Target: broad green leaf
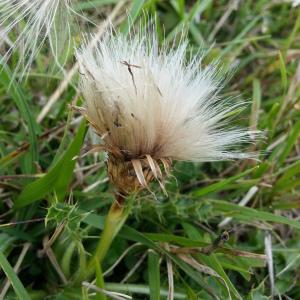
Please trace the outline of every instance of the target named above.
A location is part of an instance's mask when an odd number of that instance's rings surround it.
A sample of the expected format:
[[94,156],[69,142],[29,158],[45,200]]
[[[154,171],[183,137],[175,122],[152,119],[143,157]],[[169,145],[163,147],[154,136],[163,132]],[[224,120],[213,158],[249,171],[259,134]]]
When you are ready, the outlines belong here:
[[209,244],[201,241],[197,241],[189,238],[178,236],[170,234],[149,233],[144,233],[144,235],[151,239],[151,240],[161,242],[167,242],[176,244],[181,246],[188,247],[199,247],[208,246]]
[[58,200],[62,200],[67,190],[69,183],[70,182],[75,164],[75,160],[73,159],[79,152],[81,148],[84,138],[86,130],[85,122],[82,122],[80,126],[76,135],[66,151],[62,156],[56,163],[49,171],[46,175],[39,179],[31,183],[24,188],[20,195],[17,199],[15,203],[16,207],[22,207],[27,205],[38,200],[42,199],[46,194],[54,191],[56,193]]

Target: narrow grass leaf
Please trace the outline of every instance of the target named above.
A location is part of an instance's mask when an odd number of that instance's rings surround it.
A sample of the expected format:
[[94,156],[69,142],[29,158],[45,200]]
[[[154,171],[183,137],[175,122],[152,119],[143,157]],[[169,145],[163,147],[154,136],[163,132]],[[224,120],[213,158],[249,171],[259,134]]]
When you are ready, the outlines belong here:
[[27,98],[20,86],[15,80],[12,75],[11,71],[7,65],[0,65],[1,70],[0,75],[0,84],[7,88],[7,93],[14,101],[19,110],[21,116],[24,120],[28,127],[29,145],[30,143],[29,149],[30,153],[31,173],[34,169],[33,163],[38,160],[37,143],[37,132],[36,134],[37,125],[33,117],[27,102]]
[[284,59],[284,58],[281,51],[279,51],[279,65],[280,67],[281,79],[284,93],[284,95],[287,89],[287,85],[288,83],[287,74],[286,65]]
[[[232,293],[238,298],[241,298],[239,294],[230,280],[226,274],[222,266],[219,262],[217,257],[213,254],[209,255],[210,256],[204,255],[199,253],[195,256],[198,262],[203,263],[210,268],[216,272],[223,280],[221,285],[225,293],[230,291]],[[202,240],[202,236],[199,232],[195,230],[196,228],[192,226],[193,225],[186,223],[181,224],[183,225],[185,232],[188,236],[190,238],[192,238],[198,240]],[[224,281],[226,285],[225,287],[224,285]]]
[[159,259],[160,261],[160,256],[154,251],[149,249],[148,254],[148,274],[149,280],[150,296],[150,300],[159,300],[160,298],[160,264]]
[[250,127],[252,130],[256,130],[257,128],[258,123],[259,119],[259,113],[261,102],[261,85],[259,80],[258,79],[254,79],[253,82],[253,97],[251,113],[250,120]]
[[213,254],[209,256],[208,256],[201,254],[197,254],[197,258],[203,263],[213,269],[223,280],[226,284],[232,294],[239,299],[242,299],[238,292],[229,278],[225,272],[217,257]]
[[285,143],[284,142],[284,147],[278,159],[278,166],[282,165],[285,160],[289,155],[295,146],[296,144],[296,142],[300,134],[300,120],[298,120],[294,125]]
[[222,57],[230,52],[231,52],[235,45],[235,43],[237,43],[247,35],[247,33],[251,31],[256,24],[261,18],[261,16],[256,16],[258,17],[253,18],[243,30],[229,43],[227,47],[222,50],[219,56]]
[[31,299],[27,292],[22,283],[16,274],[8,261],[2,252],[0,250],[0,265],[3,271],[6,275],[12,286],[17,296],[20,300],[29,300]]
[[90,0],[92,1],[88,1],[80,2],[74,6],[74,10],[78,11],[79,12],[83,10],[86,10],[98,8],[105,5],[109,5],[118,3],[121,0]]
[[246,220],[251,222],[255,220],[271,222],[285,224],[295,228],[300,229],[300,222],[278,215],[272,214],[273,213],[258,210],[248,207],[243,207],[235,204],[220,200],[210,200],[211,205],[212,203],[213,208],[216,212],[220,212],[230,214],[233,218],[237,219]]
[[237,175],[235,175],[226,179],[224,179],[216,183],[215,183],[203,188],[194,190],[192,193],[195,196],[201,197],[210,193],[215,193],[220,191],[226,187],[228,185],[249,174],[253,171],[257,169],[257,167],[256,167],[249,169]]
[[273,186],[273,191],[279,191],[282,189],[286,190],[291,182],[293,183],[296,179],[294,179],[295,176],[299,174],[300,174],[300,160],[292,164],[287,168],[286,169],[281,177],[278,178],[276,182],[274,188]]
[[132,26],[139,15],[142,15],[142,9],[145,3],[145,0],[134,0],[133,2],[132,0],[131,10],[130,8],[129,16],[128,20],[121,26],[120,31],[121,32],[125,34],[127,34],[129,31],[131,26]]
[[166,42],[171,42],[172,40],[176,35],[181,33],[185,28],[190,26],[189,23],[193,23],[192,22],[195,17],[195,16],[200,14],[211,4],[212,0],[206,0],[202,1],[197,1],[190,10],[191,11],[187,14],[185,16],[174,28],[168,35],[166,38]]

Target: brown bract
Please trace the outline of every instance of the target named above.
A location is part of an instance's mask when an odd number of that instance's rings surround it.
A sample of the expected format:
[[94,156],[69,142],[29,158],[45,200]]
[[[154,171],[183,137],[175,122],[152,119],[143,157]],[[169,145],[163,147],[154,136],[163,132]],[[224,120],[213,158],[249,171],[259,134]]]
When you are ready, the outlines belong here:
[[172,162],[171,159],[163,158],[156,160],[147,154],[140,158],[128,157],[128,154],[122,156],[122,150],[115,151],[117,150],[109,146],[95,145],[92,149],[105,150],[108,154],[107,169],[110,180],[120,194],[127,195],[133,192],[138,192],[144,189],[149,189],[149,185],[153,180],[157,180],[161,188],[165,193],[164,182],[164,178],[170,175],[170,170]]
[[148,186],[150,182],[154,179],[154,175],[150,167],[146,165],[144,161],[138,160],[130,161],[132,160],[127,161],[119,158],[115,158],[114,156],[110,154],[107,163],[107,169],[110,179],[112,183],[117,189],[121,194],[128,194],[132,192],[136,192]]
[[[170,169],[173,161],[169,158],[160,158],[158,159],[149,154],[142,154],[137,157],[125,149],[119,149],[117,146],[109,144],[105,142],[105,136],[99,131],[97,126],[89,117],[85,108],[76,106],[71,106],[71,108],[81,113],[87,120],[94,129],[96,134],[103,140],[104,144],[93,145],[86,147],[83,151],[83,156],[92,153],[105,151],[108,155],[108,158],[106,164],[108,173],[110,180],[117,190],[122,195],[127,195],[133,192],[138,192],[144,189],[149,189],[149,184],[156,179],[162,189],[166,193],[164,186],[164,178],[170,175]],[[109,135],[108,131],[107,135]]]
[[157,181],[164,192],[166,192],[164,186],[164,179],[170,175],[170,170],[172,162],[170,159],[164,158],[157,160],[153,159],[150,155],[146,154],[143,158],[128,158],[128,154],[123,156],[118,155],[117,158],[113,153],[109,152],[109,148],[107,148],[108,156],[107,165],[107,169],[110,180],[117,190],[119,192],[124,195],[129,194],[133,192],[138,192],[144,189],[149,189],[149,185],[153,180]]

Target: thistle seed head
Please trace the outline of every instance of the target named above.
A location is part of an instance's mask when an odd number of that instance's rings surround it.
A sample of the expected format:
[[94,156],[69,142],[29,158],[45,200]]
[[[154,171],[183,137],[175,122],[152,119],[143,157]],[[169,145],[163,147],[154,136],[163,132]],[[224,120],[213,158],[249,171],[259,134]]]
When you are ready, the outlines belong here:
[[161,182],[171,165],[171,160],[200,161],[210,161],[252,157],[253,153],[245,153],[237,150],[241,143],[249,142],[254,133],[242,128],[229,128],[228,117],[243,104],[239,103],[232,104],[228,99],[222,99],[219,94],[223,81],[217,64],[203,66],[203,57],[200,53],[191,59],[186,59],[187,43],[183,41],[178,48],[159,47],[155,35],[140,31],[126,37],[112,30],[92,48],[85,45],[76,52],[80,68],[80,87],[85,100],[85,107],[81,111],[101,138],[105,149],[109,153],[108,166],[109,176],[118,189],[125,191],[138,190],[145,187],[155,178]]

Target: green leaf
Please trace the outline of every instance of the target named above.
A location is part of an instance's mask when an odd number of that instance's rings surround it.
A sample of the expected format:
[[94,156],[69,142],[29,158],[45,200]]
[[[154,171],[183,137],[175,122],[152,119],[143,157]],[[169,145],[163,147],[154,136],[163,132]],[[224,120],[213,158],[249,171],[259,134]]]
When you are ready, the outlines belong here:
[[102,6],[107,5],[115,4],[119,2],[119,0],[92,0],[88,1],[84,1],[80,2],[78,0],[78,3],[74,5],[74,9],[80,13],[81,13],[82,10],[94,9]]
[[[124,225],[120,231],[118,235],[126,239],[140,243],[167,256],[179,267],[192,279],[196,282],[209,294],[213,294],[213,291],[203,282],[203,278],[201,274],[179,258],[171,254],[163,248],[149,238],[145,235],[128,226]],[[98,216],[94,214],[90,214],[83,222],[84,222],[97,228],[103,229],[103,216]]]
[[232,217],[237,219],[244,220],[252,222],[252,221],[257,220],[278,223],[285,224],[291,226],[295,228],[300,229],[300,222],[298,221],[292,220],[282,216],[273,214],[269,212],[261,211],[248,207],[243,207],[235,204],[220,200],[209,200],[216,212],[220,212],[227,213]]
[[221,51],[219,55],[220,58],[227,54],[231,52],[234,48],[235,43],[236,43],[245,37],[253,28],[256,24],[261,18],[261,16],[259,15],[255,17],[241,30],[241,32],[232,40],[231,41],[228,46]]
[[297,140],[299,135],[300,135],[300,120],[298,120],[294,125],[287,139],[283,149],[282,150],[281,154],[278,159],[278,164],[279,166],[283,164],[283,163],[290,153],[295,146]]
[[[34,162],[38,160],[37,143],[37,136],[36,131],[37,125],[31,113],[30,107],[27,102],[27,98],[20,86],[15,80],[8,66],[0,64],[1,71],[0,74],[0,84],[7,88],[7,94],[13,99],[15,103],[18,108],[22,118],[23,118],[26,123],[28,127],[30,160],[31,168],[30,172],[34,171]],[[13,158],[15,157],[10,157]]]
[[159,300],[160,298],[160,264],[159,262],[160,258],[158,254],[152,250],[148,250],[148,274],[149,280],[150,296],[150,300]]
[[249,174],[253,171],[257,169],[257,167],[255,167],[250,169],[249,169],[239,174],[220,181],[203,188],[194,190],[192,193],[195,196],[199,196],[197,197],[203,196],[207,194],[220,191],[226,187],[228,185]]
[[257,127],[259,119],[259,114],[261,103],[261,85],[259,80],[258,79],[254,79],[253,82],[253,97],[251,113],[250,120],[250,128],[254,130],[258,128]]
[[281,79],[284,93],[284,95],[287,89],[288,81],[287,76],[287,72],[286,67],[285,60],[283,56],[281,51],[279,51],[279,59],[280,67]]
[[[231,281],[225,272],[217,257],[215,256],[217,255],[212,254],[209,256],[201,254],[197,254],[196,256],[198,260],[211,268],[216,271],[219,275],[226,283],[231,293],[232,293],[239,299],[241,299],[241,297]],[[225,293],[227,290],[226,288]]]
[[79,152],[81,148],[84,138],[86,130],[85,120],[81,124],[77,133],[72,142],[64,154],[49,171],[46,175],[39,179],[31,183],[25,187],[16,201],[15,204],[16,207],[22,207],[41,199],[48,193],[55,191],[57,196],[58,200],[62,200],[66,192],[73,173],[75,162],[73,159]]
[[196,15],[200,16],[202,12],[206,10],[209,5],[211,4],[212,0],[205,0],[203,1],[196,1],[194,5],[191,8],[189,13],[185,15],[185,17],[179,22],[178,23],[168,35],[166,38],[165,42],[169,42],[177,35],[184,30],[187,24],[190,30],[190,23],[191,25]]
[[127,21],[121,26],[120,31],[125,34],[129,33],[130,29],[131,25],[132,26],[139,15],[142,14],[142,9],[145,2],[145,0],[136,0],[132,1],[131,9],[129,13],[129,17]]
[[149,233],[148,233],[144,233],[144,235],[154,241],[174,243],[175,244],[186,247],[202,247],[210,245],[208,244],[210,243],[205,243],[201,241],[196,241],[189,238],[178,236],[170,234]]
[[[226,283],[230,291],[238,298],[240,298],[239,294],[230,280],[224,270],[221,264],[220,264],[216,255],[212,254],[209,256],[201,254],[194,255],[200,263],[204,263],[204,264],[212,269],[217,272],[219,276],[223,279],[222,285],[223,291],[224,289],[226,294],[228,288],[224,287],[224,282]],[[185,231],[189,238],[192,238],[198,240],[202,240],[202,237],[195,227],[190,224],[186,223],[183,223],[182,225]]]
[[8,261],[2,252],[0,250],[0,265],[3,271],[6,275],[12,286],[18,298],[22,300],[30,300],[30,298],[26,290],[20,280],[16,274]]
[[295,182],[297,180],[293,177],[299,174],[300,174],[300,160],[292,164],[285,169],[284,173],[276,182],[274,188],[273,186],[273,191],[277,191],[289,189],[290,187],[291,184],[292,186]]

